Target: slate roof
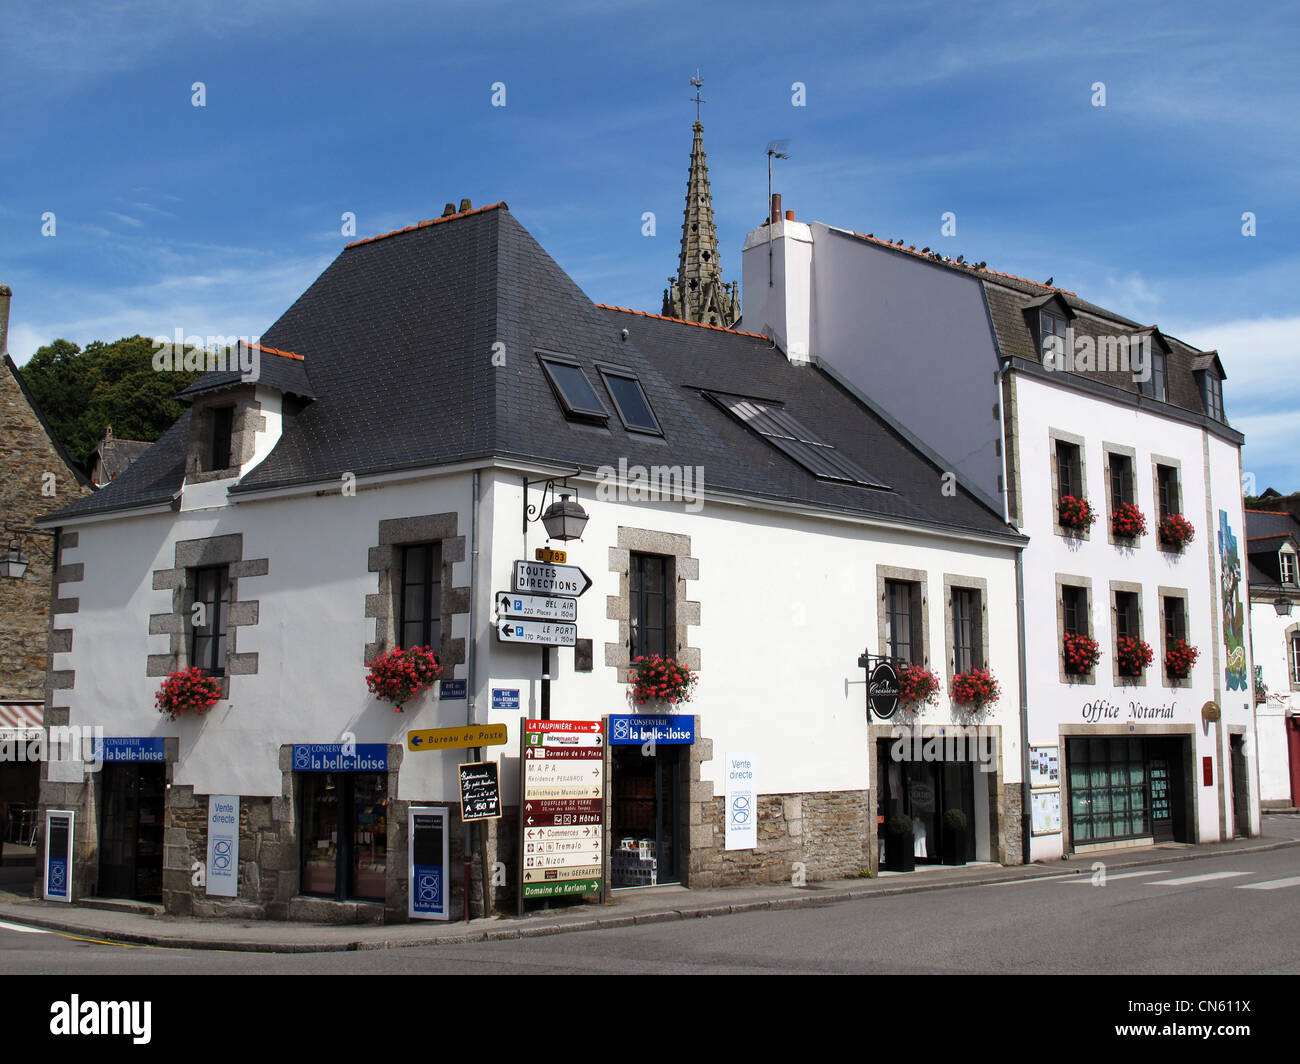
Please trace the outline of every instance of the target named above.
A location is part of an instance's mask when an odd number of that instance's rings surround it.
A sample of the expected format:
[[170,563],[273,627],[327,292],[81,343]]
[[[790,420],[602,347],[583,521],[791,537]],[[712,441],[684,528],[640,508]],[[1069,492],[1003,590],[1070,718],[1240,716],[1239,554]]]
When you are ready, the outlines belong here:
[[[509,212],[501,203],[350,244],[260,339],[265,346],[302,355],[302,361],[263,357],[263,369],[285,362],[306,370],[314,399],[289,421],[272,453],[232,489],[232,494],[337,479],[343,471],[366,474],[494,457],[594,469],[604,465],[702,466],[705,491],[724,491],[923,525],[962,529],[1018,541],[998,514],[961,490],[954,497],[941,492],[941,471],[907,444],[898,432],[814,366],[794,366],[764,337],[595,305]],[[700,395],[705,388],[783,403],[787,411],[892,488],[870,489],[816,478]],[[179,423],[111,486],[55,515],[64,517],[167,500],[181,486],[188,429]],[[606,427],[567,421],[536,354],[541,350],[577,360],[611,415]],[[630,370],[639,378],[663,430],[662,438],[624,430],[595,366],[600,362]],[[189,390],[194,394],[235,383],[238,377],[207,375]]]
[[1249,562],[1249,577],[1252,588],[1281,588],[1281,569],[1278,551],[1288,541],[1300,548],[1300,523],[1288,512],[1269,512],[1247,509],[1245,513],[1246,535],[1245,549]]
[[96,458],[91,471],[106,484],[120,475],[151,446],[150,442],[119,439],[115,437],[105,440],[101,440],[96,449]]
[[[283,392],[309,398],[315,395],[305,357],[295,352],[285,351],[259,343],[251,346],[258,347],[256,383],[268,386]],[[239,371],[208,373],[176,395],[179,400],[186,401],[198,395],[238,386],[246,382]]]
[[[1139,323],[1079,297],[1075,292],[993,270],[905,247],[870,235],[836,228],[833,232],[930,263],[937,267],[973,276],[982,284],[999,354],[1042,365],[1042,357],[1024,311],[1041,306],[1057,295],[1074,314],[1071,323],[1076,337],[1087,335],[1095,340],[1102,336],[1159,332],[1156,326]],[[1227,378],[1216,352],[1203,352],[1167,334],[1159,333],[1169,348],[1166,360],[1168,387],[1167,404],[1142,396],[1141,404],[1170,405],[1199,416],[1207,414],[1194,373],[1212,367]],[[1090,372],[1080,375],[1137,396],[1141,391],[1131,372]],[[1226,421],[1209,423],[1223,426],[1231,433]],[[1053,376],[1073,376],[1056,371]]]

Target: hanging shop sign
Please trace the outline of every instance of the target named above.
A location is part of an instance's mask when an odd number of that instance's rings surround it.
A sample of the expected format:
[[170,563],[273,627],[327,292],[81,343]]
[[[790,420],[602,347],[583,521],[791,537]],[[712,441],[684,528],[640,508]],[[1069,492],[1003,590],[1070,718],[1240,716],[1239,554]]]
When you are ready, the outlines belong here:
[[207,865],[206,876],[206,894],[210,896],[238,897],[238,885],[240,797],[236,795],[210,795],[209,800]]
[[494,761],[466,763],[458,765],[460,793],[461,822],[501,818],[502,815],[498,769],[498,763]]
[[501,745],[508,741],[508,728],[506,723],[432,729],[412,730],[407,733],[407,749],[417,752],[433,750]]
[[410,807],[408,815],[408,836],[410,841],[408,916],[413,919],[449,921],[448,841],[448,809],[441,807]]
[[725,850],[757,848],[757,818],[756,759],[752,753],[728,753],[726,759],[725,808]]
[[93,740],[93,748],[96,760],[103,762],[165,762],[165,739],[161,737],[121,737],[117,738],[104,737]]
[[604,733],[602,721],[523,721],[521,768],[521,899],[592,893],[601,890],[603,861]]
[[896,712],[899,702],[899,694],[898,675],[892,664],[886,661],[880,661],[871,671],[868,682],[868,696],[873,712],[881,719],[890,719]]
[[648,743],[667,745],[693,745],[695,737],[695,716],[639,715],[610,715],[609,720],[609,745],[641,745]]
[[72,902],[73,848],[74,811],[47,810],[45,822],[45,872],[43,892],[45,900],[64,902]]
[[388,770],[388,752],[386,744],[361,744],[348,743],[344,744],[293,744],[292,766],[294,771],[319,771],[323,772],[346,771],[371,772]]

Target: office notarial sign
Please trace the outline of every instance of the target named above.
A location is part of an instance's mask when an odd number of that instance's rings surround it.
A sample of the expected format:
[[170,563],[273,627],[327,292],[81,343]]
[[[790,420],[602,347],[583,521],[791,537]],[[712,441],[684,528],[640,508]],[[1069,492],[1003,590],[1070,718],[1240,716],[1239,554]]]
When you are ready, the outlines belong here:
[[496,592],[496,611],[501,618],[543,619],[573,622],[577,621],[577,599],[572,597],[537,595],[522,593]]
[[513,591],[579,598],[593,584],[590,578],[580,567],[516,560],[513,574]]
[[115,738],[106,737],[93,740],[94,759],[103,762],[165,762],[165,739],[161,737],[121,737]]
[[549,646],[576,646],[577,628],[575,624],[556,621],[512,619],[508,618],[496,623],[499,641]]
[[640,715],[611,715],[609,719],[609,741],[611,745],[639,745],[651,742],[666,745],[693,745],[695,736],[694,729],[695,721],[693,716]]
[[238,877],[240,798],[236,795],[210,795],[209,800],[207,867],[206,876],[206,893],[211,896],[234,897],[238,896]]
[[348,744],[293,744],[292,767],[294,771],[356,771],[361,772],[388,771],[388,753],[386,744]]

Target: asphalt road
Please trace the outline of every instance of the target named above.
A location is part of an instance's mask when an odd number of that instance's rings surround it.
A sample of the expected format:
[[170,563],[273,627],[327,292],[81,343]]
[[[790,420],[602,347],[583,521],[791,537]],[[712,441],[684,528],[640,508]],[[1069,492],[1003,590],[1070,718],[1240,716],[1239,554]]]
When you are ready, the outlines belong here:
[[97,975],[148,974],[552,974],[961,973],[1300,974],[1300,847],[1122,869],[1100,882],[1087,862],[1071,861],[1062,877],[864,899],[794,910],[697,919],[511,941],[340,953],[281,955],[174,950],[109,944],[0,924],[0,972],[14,974]]

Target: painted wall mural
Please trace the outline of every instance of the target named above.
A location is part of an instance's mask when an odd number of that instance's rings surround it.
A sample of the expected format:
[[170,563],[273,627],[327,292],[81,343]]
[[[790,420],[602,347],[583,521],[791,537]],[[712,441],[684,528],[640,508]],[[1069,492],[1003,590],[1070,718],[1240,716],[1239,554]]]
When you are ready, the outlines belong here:
[[1247,686],[1244,641],[1244,617],[1239,592],[1241,572],[1237,540],[1230,527],[1226,511],[1219,510],[1220,526],[1217,538],[1220,557],[1220,583],[1224,640],[1226,654],[1225,681],[1227,690],[1246,690]]

